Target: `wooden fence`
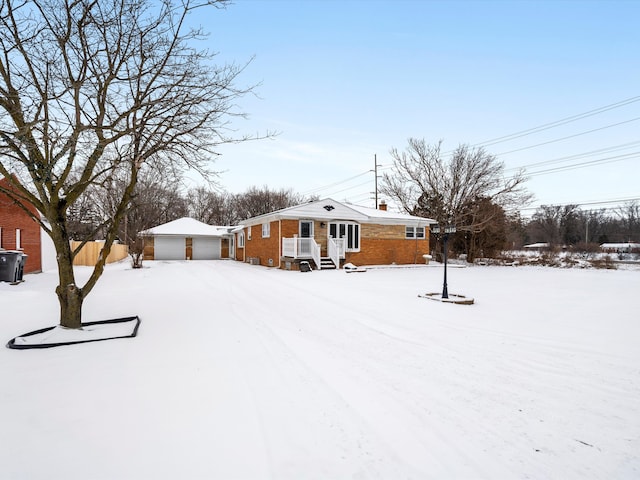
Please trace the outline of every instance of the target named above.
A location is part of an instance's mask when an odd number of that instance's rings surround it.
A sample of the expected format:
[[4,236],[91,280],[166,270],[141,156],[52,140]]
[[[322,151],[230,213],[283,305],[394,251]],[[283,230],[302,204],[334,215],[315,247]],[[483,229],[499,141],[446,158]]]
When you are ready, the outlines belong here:
[[[74,265],[83,266],[94,266],[103,247],[104,243],[102,242],[87,242],[75,258],[74,261]],[[119,244],[113,244],[106,263],[111,263],[119,261],[127,257],[128,255],[128,249],[127,245]],[[71,241],[71,247],[73,251],[81,242]]]

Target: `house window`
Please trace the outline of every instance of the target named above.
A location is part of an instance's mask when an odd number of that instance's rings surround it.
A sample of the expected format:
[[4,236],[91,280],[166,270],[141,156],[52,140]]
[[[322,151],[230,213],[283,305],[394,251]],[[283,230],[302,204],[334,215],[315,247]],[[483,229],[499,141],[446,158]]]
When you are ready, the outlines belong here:
[[262,238],[266,238],[270,237],[270,223],[266,223],[262,224]]
[[355,252],[360,251],[360,224],[349,222],[335,222],[329,224],[329,236],[333,238],[345,238],[345,251]]
[[238,235],[238,247],[243,249],[245,242],[244,232],[240,232]]
[[250,226],[248,227],[247,228],[247,239],[250,241],[252,238],[252,227]]
[[22,248],[21,243],[21,229],[16,229],[16,250],[18,250]]
[[405,233],[405,237],[408,239],[424,239],[425,237],[425,227],[406,226]]

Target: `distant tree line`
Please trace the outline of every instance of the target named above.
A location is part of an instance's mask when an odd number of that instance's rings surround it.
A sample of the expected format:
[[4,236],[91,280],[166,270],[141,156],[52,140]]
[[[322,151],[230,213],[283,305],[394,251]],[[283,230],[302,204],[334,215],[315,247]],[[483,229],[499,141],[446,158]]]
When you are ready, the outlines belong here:
[[479,235],[472,236],[468,231],[463,230],[456,233],[450,242],[452,253],[456,255],[465,254],[469,262],[478,257],[496,258],[503,250],[517,250],[528,244],[547,243],[550,249],[562,248],[585,252],[599,251],[601,243],[640,242],[640,202],[630,202],[615,209],[583,210],[577,205],[558,206],[554,205],[541,205],[530,218],[523,218],[519,213],[510,214],[484,200],[485,206],[493,211],[491,220]]
[[[132,195],[118,233],[119,240],[133,247],[140,241],[138,233],[151,228],[184,217],[190,217],[211,225],[227,226],[238,225],[242,220],[299,204],[312,199],[299,194],[290,189],[271,189],[266,186],[260,187],[254,186],[241,193],[229,193],[214,185],[194,187],[186,190],[179,179],[174,175],[155,169],[149,169],[142,172]],[[78,240],[95,240],[104,238],[103,226],[112,216],[116,207],[116,200],[126,186],[126,182],[113,179],[107,184],[93,185],[82,198],[68,212],[68,226],[71,237]]]
[[[577,205],[556,206],[550,205],[544,205],[538,208],[529,221],[523,222],[521,242],[525,243],[544,242],[554,246],[568,246],[579,247],[585,244],[619,243],[631,241],[640,242],[640,204],[636,202],[629,202],[624,205],[615,209],[583,210]],[[516,247],[520,243],[514,239]]]

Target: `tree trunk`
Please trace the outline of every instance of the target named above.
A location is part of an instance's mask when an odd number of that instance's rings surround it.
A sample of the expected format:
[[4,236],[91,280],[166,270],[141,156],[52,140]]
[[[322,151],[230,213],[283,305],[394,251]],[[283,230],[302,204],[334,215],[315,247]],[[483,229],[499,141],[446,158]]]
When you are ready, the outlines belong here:
[[64,327],[77,329],[81,328],[81,322],[83,297],[82,290],[72,283],[65,286],[61,283],[56,289],[60,305],[60,325]]
[[[76,285],[75,275],[73,265],[73,256],[71,251],[70,240],[66,230],[64,221],[52,222],[52,228],[51,237],[54,243],[57,261],[59,284],[56,288],[56,293],[58,297],[60,308],[60,326],[77,329],[81,328],[82,306],[85,295],[84,291]],[[64,214],[59,212],[58,216],[64,220]]]

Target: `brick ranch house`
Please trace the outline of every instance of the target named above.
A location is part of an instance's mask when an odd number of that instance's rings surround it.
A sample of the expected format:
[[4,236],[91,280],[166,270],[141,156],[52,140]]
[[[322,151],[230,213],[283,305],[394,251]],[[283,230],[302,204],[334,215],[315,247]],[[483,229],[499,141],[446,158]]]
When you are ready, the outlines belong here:
[[[35,217],[39,216],[38,211],[29,203],[20,204],[4,192],[0,192],[0,249],[21,251],[28,256],[25,264],[24,273],[42,272],[42,237],[41,226],[24,210],[27,209]],[[6,190],[14,191],[6,178],[1,178],[0,186]]]
[[387,211],[386,204],[381,203],[379,210],[339,202],[329,198],[311,202],[248,219],[234,229],[236,247],[235,252],[236,260],[254,264],[296,270],[302,261],[308,262],[312,268],[339,268],[346,263],[357,265],[415,264],[425,262],[422,256],[429,253],[429,225],[437,223],[431,219]]

